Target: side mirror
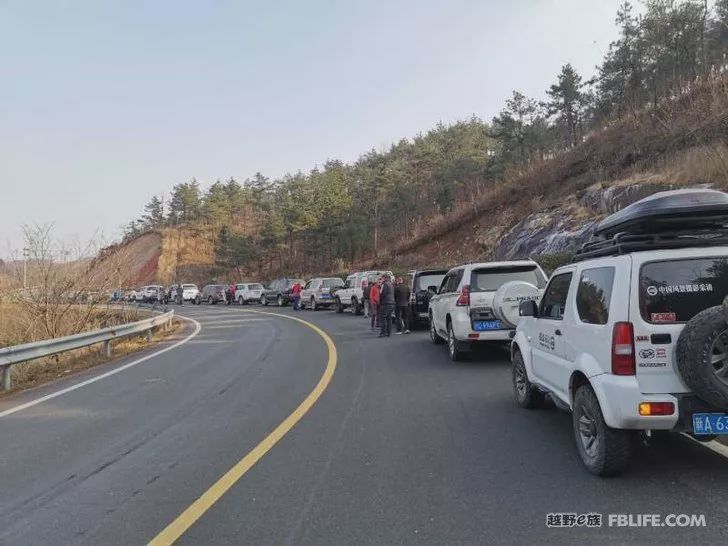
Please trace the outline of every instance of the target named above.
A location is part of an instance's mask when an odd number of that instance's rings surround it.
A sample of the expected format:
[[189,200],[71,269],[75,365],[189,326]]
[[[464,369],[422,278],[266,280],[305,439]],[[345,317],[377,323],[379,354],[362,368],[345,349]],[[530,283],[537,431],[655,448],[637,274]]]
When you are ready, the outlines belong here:
[[427,289],[429,293],[430,292],[434,294],[437,294],[438,292],[438,287],[433,285],[430,286],[429,285]]
[[527,300],[520,303],[519,308],[519,315],[523,317],[529,316],[534,317],[538,317],[538,307],[536,301],[532,300]]

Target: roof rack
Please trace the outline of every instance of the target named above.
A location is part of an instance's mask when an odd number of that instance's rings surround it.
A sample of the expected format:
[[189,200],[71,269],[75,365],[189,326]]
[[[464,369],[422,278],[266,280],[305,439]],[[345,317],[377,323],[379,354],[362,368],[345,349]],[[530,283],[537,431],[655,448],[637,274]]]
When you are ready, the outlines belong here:
[[584,244],[581,249],[576,252],[573,262],[599,257],[620,255],[640,251],[717,246],[728,246],[728,227],[720,224],[709,228],[666,231],[657,233],[643,233],[637,234],[624,232],[618,233],[611,237],[594,239]]

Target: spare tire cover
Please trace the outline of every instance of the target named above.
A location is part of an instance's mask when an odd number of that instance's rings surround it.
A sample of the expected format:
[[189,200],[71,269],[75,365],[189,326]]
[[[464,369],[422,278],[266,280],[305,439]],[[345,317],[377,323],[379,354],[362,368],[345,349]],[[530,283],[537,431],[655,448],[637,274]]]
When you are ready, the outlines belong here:
[[493,301],[493,311],[496,317],[502,321],[506,326],[515,327],[518,323],[520,319],[519,310],[520,303],[524,301],[531,300],[539,301],[541,296],[541,292],[537,287],[530,283],[523,281],[509,281],[500,286],[495,293]]
[[684,327],[678,339],[675,351],[677,367],[685,383],[702,400],[722,410],[728,410],[728,327],[723,306],[716,306],[704,310],[693,317]]

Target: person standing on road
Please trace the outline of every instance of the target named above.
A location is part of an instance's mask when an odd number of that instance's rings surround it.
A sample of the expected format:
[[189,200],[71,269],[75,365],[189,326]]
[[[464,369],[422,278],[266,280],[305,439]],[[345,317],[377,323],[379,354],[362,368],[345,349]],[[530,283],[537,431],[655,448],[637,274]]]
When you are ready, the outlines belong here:
[[404,283],[403,277],[397,277],[396,281],[396,285],[394,289],[395,309],[395,315],[398,334],[407,334],[410,332],[408,328],[408,310],[410,295],[410,290],[408,285]]
[[302,286],[298,281],[291,287],[291,297],[293,304],[293,311],[300,311],[300,305]]
[[369,313],[371,318],[371,322],[370,326],[373,331],[379,324],[379,314],[380,290],[380,286],[379,281],[372,283],[369,295],[370,300],[369,305],[370,306]]
[[226,291],[226,305],[230,305],[234,302],[236,287],[234,284],[230,284],[232,285],[229,285]]
[[370,314],[370,294],[372,286],[372,282],[368,281],[367,282],[363,289],[363,296],[364,314],[364,318],[369,318]]
[[379,337],[391,337],[392,315],[395,305],[394,289],[389,274],[383,275],[383,280],[381,288],[379,311],[380,319],[379,317],[381,327]]
[[183,305],[184,297],[183,285],[179,284],[176,291],[177,293],[177,297],[178,303],[179,305]]

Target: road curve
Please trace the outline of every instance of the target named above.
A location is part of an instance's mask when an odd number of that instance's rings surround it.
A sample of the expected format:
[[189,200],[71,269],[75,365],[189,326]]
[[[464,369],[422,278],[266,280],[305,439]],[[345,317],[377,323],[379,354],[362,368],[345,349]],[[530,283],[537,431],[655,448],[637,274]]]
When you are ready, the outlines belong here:
[[[512,399],[507,352],[497,348],[479,352],[469,363],[449,363],[442,347],[431,346],[424,332],[378,340],[362,318],[325,312],[307,312],[294,315],[316,324],[334,340],[339,364],[326,390],[300,421],[179,537],[178,544],[515,544],[535,542],[565,544],[725,542],[728,531],[728,460],[679,436],[655,448],[640,448],[630,472],[616,479],[598,479],[582,469],[573,445],[569,416],[554,408],[529,412],[516,407]],[[246,307],[184,307],[181,311],[201,322],[201,333],[184,345],[115,375],[0,420],[0,544],[143,544],[154,538],[290,415],[317,385],[327,366],[327,346],[315,331],[291,320],[249,313]],[[706,514],[706,528],[653,528],[547,529],[547,512],[659,514]],[[26,399],[35,392],[3,401],[0,410]]]

